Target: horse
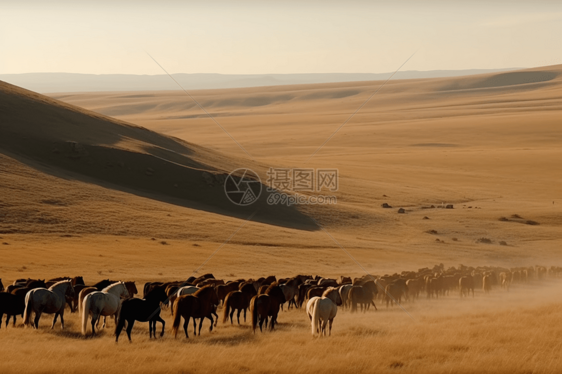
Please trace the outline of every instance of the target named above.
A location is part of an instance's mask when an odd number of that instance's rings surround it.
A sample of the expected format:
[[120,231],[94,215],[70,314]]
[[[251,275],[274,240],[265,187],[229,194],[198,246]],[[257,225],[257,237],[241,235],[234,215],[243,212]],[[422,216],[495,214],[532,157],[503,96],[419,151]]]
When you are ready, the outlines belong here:
[[376,311],[376,306],[373,301],[376,296],[378,292],[377,287],[373,281],[367,281],[361,286],[353,286],[350,290],[348,295],[351,306],[351,312],[357,311],[357,303],[362,304],[362,308],[365,312],[368,306],[372,304]]
[[330,287],[325,290],[321,297],[313,297],[307,304],[307,313],[311,322],[313,336],[317,333],[320,335],[326,335],[326,327],[329,322],[329,336],[331,332],[333,321],[337,313],[337,306],[342,306],[342,300],[338,289],[334,287]]
[[339,290],[340,296],[342,300],[342,304],[343,308],[346,308],[348,306],[349,292],[353,285],[351,284],[346,283],[339,287]]
[[[303,282],[296,278],[292,278],[285,283],[280,285],[281,288],[285,296],[286,301],[288,301],[288,308],[289,310],[292,304],[296,309],[298,306],[295,300],[296,296],[298,296],[299,289],[298,286]],[[283,307],[281,304],[281,310]]]
[[132,298],[124,300],[122,304],[117,325],[116,324],[115,331],[116,341],[117,343],[120,334],[126,322],[127,322],[127,326],[126,331],[130,342],[131,340],[131,333],[135,321],[145,322],[149,322],[149,336],[156,338],[156,322],[160,322],[162,325],[162,329],[160,337],[164,336],[165,322],[160,316],[161,308],[161,303],[164,303],[168,298],[166,292],[161,288],[155,288],[147,294],[144,299]]
[[184,295],[189,295],[194,293],[201,289],[195,286],[184,286],[178,288],[175,293],[174,293],[169,296],[170,308],[173,317],[174,313],[174,305],[177,298]]
[[472,295],[474,298],[474,280],[472,276],[471,275],[467,275],[460,278],[459,281],[460,297],[462,298],[463,296],[467,297],[470,295],[470,291],[472,291]]
[[86,288],[82,288],[79,292],[78,301],[78,311],[81,315],[82,311],[82,307],[84,299],[87,295],[93,292],[100,291],[95,287],[84,287]]
[[39,288],[49,288],[46,284],[44,278],[43,280],[35,279],[28,279],[24,286],[25,287],[32,289]]
[[176,338],[182,316],[184,318],[184,322],[183,326],[186,338],[189,338],[187,330],[190,318],[194,318],[194,334],[197,335],[196,324],[195,318],[200,318],[199,335],[201,334],[201,330],[204,318],[207,318],[211,320],[210,332],[213,328],[213,314],[218,318],[215,312],[216,305],[218,305],[218,297],[213,287],[211,286],[206,286],[189,295],[184,295],[177,298],[174,307],[174,316],[172,332]]
[[219,299],[219,302],[222,301],[224,306],[224,302],[227,295],[232,292],[235,291],[239,290],[239,288],[240,282],[235,281],[227,284],[216,285],[216,289],[217,295]]
[[129,298],[134,298],[134,295],[138,294],[138,291],[136,286],[135,281],[127,281],[125,282],[124,282],[126,287],[129,294]]
[[85,285],[85,284],[84,280],[82,276],[76,276],[72,278],[72,284],[73,286],[80,285]]
[[81,306],[82,318],[82,334],[86,336],[87,328],[87,320],[91,313],[92,317],[91,322],[92,330],[92,335],[95,335],[95,325],[100,316],[114,316],[116,325],[121,305],[121,298],[129,298],[129,294],[124,282],[118,282],[105,288],[101,291],[96,291],[86,295]]
[[[73,286],[74,288],[73,278],[67,277],[58,277],[49,280],[45,282],[45,286],[46,288],[50,287],[56,283],[62,281],[69,280]],[[76,296],[76,289],[73,298],[66,297],[66,302],[68,305],[70,309],[71,313],[74,313],[75,309],[73,305],[74,300]]]
[[262,295],[259,294],[253,297],[250,302],[250,309],[252,316],[252,328],[254,333],[259,320],[260,331],[263,331],[262,327],[265,321],[265,327],[267,328],[269,317],[271,317],[270,326],[270,330],[273,330],[276,323],[280,307],[281,304],[285,302],[285,296],[276,282],[273,282]]
[[0,327],[1,329],[2,319],[4,314],[7,314],[6,329],[12,316],[13,318],[13,326],[15,327],[16,320],[16,316],[24,313],[25,307],[25,293],[23,296],[19,295],[15,295],[10,293],[4,292],[0,292]]
[[0,292],[4,292],[4,286],[1,279],[0,280]]
[[[74,297],[74,291],[70,280],[65,280],[54,284],[49,289],[43,288],[36,288],[31,290],[26,294],[25,299],[24,324],[27,326],[31,324],[34,328],[38,329],[38,324],[42,313],[55,314],[52,324],[51,329],[53,329],[58,316],[60,315],[61,323],[61,328],[64,329],[64,312],[66,301],[66,296],[70,297]],[[30,321],[32,313],[35,313],[35,318],[33,322]]]
[[403,296],[406,296],[408,291],[408,287],[405,280],[401,279],[397,279],[391,283],[386,286],[385,291],[385,299],[387,308],[395,303],[398,305],[400,305]]
[[205,274],[199,277],[194,279],[191,283],[195,285],[206,280],[207,279],[215,279],[214,275],[209,273],[207,274]]
[[243,309],[244,313],[244,322],[246,322],[246,311],[250,304],[250,301],[254,295],[255,296],[257,292],[251,283],[246,283],[248,284],[243,285],[240,291],[233,291],[229,293],[226,297],[224,301],[223,312],[223,323],[227,322],[229,315],[230,317],[231,324],[233,324],[233,315],[235,310],[237,310],[237,318],[239,326],[240,324],[240,314]]

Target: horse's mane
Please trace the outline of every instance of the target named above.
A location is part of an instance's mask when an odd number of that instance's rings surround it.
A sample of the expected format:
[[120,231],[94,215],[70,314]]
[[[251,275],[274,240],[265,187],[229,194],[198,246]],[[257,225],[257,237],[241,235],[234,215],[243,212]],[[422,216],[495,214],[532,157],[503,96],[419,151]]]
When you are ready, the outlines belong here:
[[334,287],[329,287],[323,292],[322,297],[327,297],[329,293],[333,292],[334,291],[338,292],[338,289]]
[[111,284],[106,287],[101,291],[103,292],[107,292],[108,290],[113,288],[117,286],[118,285],[123,284],[124,287],[126,288],[126,287],[125,283],[121,281],[117,281],[117,282]]
[[69,279],[64,279],[66,280],[59,281],[55,283],[50,287],[49,286],[49,290],[53,290],[56,287],[64,283],[68,283],[71,284],[71,280]]
[[192,294],[195,296],[196,296],[203,293],[208,292],[207,290],[212,288],[214,292],[214,287],[211,285],[206,285],[202,287],[194,293]]
[[274,288],[279,286],[278,282],[272,282],[274,283],[270,284],[264,293],[266,294],[270,294],[268,293]]

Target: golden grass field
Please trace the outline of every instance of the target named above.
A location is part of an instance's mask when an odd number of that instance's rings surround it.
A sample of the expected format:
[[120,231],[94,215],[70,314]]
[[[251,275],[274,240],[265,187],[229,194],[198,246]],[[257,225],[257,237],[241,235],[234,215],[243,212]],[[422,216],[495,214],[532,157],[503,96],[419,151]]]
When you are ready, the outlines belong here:
[[[83,275],[88,285],[104,278],[136,280],[139,290],[145,281],[186,279],[196,270],[226,279],[304,274],[362,276],[365,271],[380,275],[444,263],[447,267],[462,264],[504,266],[562,265],[562,198],[560,164],[562,157],[562,65],[513,72],[456,78],[391,81],[312,158],[308,158],[383,82],[362,82],[199,91],[190,92],[251,155],[247,155],[181,91],[38,95],[0,82],[0,277],[6,286],[16,279]],[[205,323],[202,337],[171,338],[169,309],[162,312],[168,324],[164,338],[149,342],[147,324],[136,323],[131,345],[124,338],[116,345],[112,336],[113,322],[95,339],[81,337],[76,315],[67,315],[67,330],[49,330],[50,316],[43,316],[40,331],[20,327],[0,329],[0,372],[164,372],[187,373],[220,372],[399,372],[410,373],[505,372],[546,373],[562,371],[562,294],[559,280],[551,279],[513,287],[508,293],[495,288],[489,296],[478,290],[474,299],[462,300],[455,294],[439,300],[403,304],[410,315],[397,308],[355,315],[339,310],[331,338],[313,338],[304,310],[281,312],[277,331],[253,335],[247,324],[241,327],[221,324],[210,334]],[[262,200],[253,221],[246,221],[254,207],[239,209],[226,200],[221,184],[207,184],[201,173],[224,174],[241,167],[254,169],[265,182],[268,167],[338,168],[339,176],[338,204],[329,206],[268,207]],[[421,209],[440,204],[454,204],[455,209]],[[489,238],[493,244],[477,243],[478,238]],[[406,209],[406,214],[396,214],[399,207]],[[385,201],[394,208],[380,208]]]

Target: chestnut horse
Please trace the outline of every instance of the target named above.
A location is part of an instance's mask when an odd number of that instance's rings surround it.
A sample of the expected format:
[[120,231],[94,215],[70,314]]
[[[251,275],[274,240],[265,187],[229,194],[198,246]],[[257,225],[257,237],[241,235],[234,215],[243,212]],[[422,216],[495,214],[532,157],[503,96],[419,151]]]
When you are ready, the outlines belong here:
[[233,291],[228,294],[225,299],[223,308],[224,312],[223,319],[223,323],[227,322],[229,315],[230,317],[231,324],[233,324],[233,315],[235,310],[237,310],[237,318],[239,326],[240,324],[240,314],[243,309],[244,313],[244,322],[246,322],[246,311],[250,304],[252,297],[256,295],[256,291],[252,283],[246,283],[241,287],[240,291]]
[[200,318],[199,331],[199,336],[201,333],[202,325],[205,318],[211,319],[210,332],[213,328],[213,315],[217,316],[215,312],[216,307],[219,301],[215,289],[211,286],[205,286],[193,294],[180,296],[176,299],[174,306],[174,316],[172,332],[176,338],[182,316],[184,318],[184,322],[183,326],[186,338],[189,338],[187,329],[190,318],[193,318],[194,326],[194,334],[197,335],[196,324],[195,318]]
[[252,316],[252,328],[254,333],[259,320],[260,331],[263,331],[262,327],[265,321],[265,327],[267,328],[269,317],[271,317],[270,324],[270,330],[273,330],[276,323],[281,304],[285,302],[285,296],[283,292],[276,282],[273,282],[262,295],[254,296],[250,302],[250,309]]

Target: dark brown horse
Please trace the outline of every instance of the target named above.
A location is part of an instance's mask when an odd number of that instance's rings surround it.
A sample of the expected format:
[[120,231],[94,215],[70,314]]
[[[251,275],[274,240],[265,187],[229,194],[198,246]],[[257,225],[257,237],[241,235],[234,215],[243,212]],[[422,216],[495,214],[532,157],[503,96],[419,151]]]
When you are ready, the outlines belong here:
[[230,317],[231,324],[233,324],[233,315],[235,310],[237,310],[237,318],[239,326],[240,324],[240,314],[243,309],[244,313],[244,322],[246,322],[246,311],[250,304],[252,297],[256,295],[256,291],[251,283],[247,283],[243,285],[240,291],[233,291],[229,293],[226,297],[224,301],[224,308],[223,323],[227,321],[228,317]]
[[134,295],[138,294],[138,291],[136,286],[135,281],[127,281],[125,282],[124,282],[126,287],[129,294],[129,298],[134,298]]
[[250,302],[250,310],[252,314],[252,326],[254,333],[259,320],[260,331],[263,331],[262,327],[265,322],[266,329],[268,323],[269,317],[271,317],[270,324],[270,330],[273,330],[276,323],[281,304],[285,303],[285,297],[281,289],[277,283],[272,283],[267,289],[264,294],[260,295],[254,296]]
[[200,318],[199,331],[199,336],[201,333],[202,325],[205,318],[211,319],[210,331],[212,331],[213,325],[213,314],[218,318],[215,312],[216,307],[218,304],[218,298],[213,286],[207,286],[200,289],[192,295],[184,295],[177,298],[174,304],[174,316],[172,332],[176,338],[182,316],[184,320],[183,328],[187,338],[189,338],[187,330],[190,318],[194,318],[194,334],[197,335],[196,324],[195,318]]
[[361,286],[356,285],[351,288],[348,295],[348,299],[351,304],[351,312],[357,311],[357,303],[361,304],[361,308],[366,311],[368,306],[373,305],[376,311],[376,306],[373,300],[378,293],[377,285],[373,281],[367,281]]
[[219,285],[216,286],[216,290],[219,301],[223,301],[223,305],[226,297],[230,292],[237,291],[239,288],[240,282],[236,281],[235,282],[231,282],[227,284],[223,284]]
[[199,277],[194,279],[191,283],[195,285],[202,282],[207,279],[214,279],[216,278],[212,275],[214,274],[207,273],[209,274],[205,274]]

